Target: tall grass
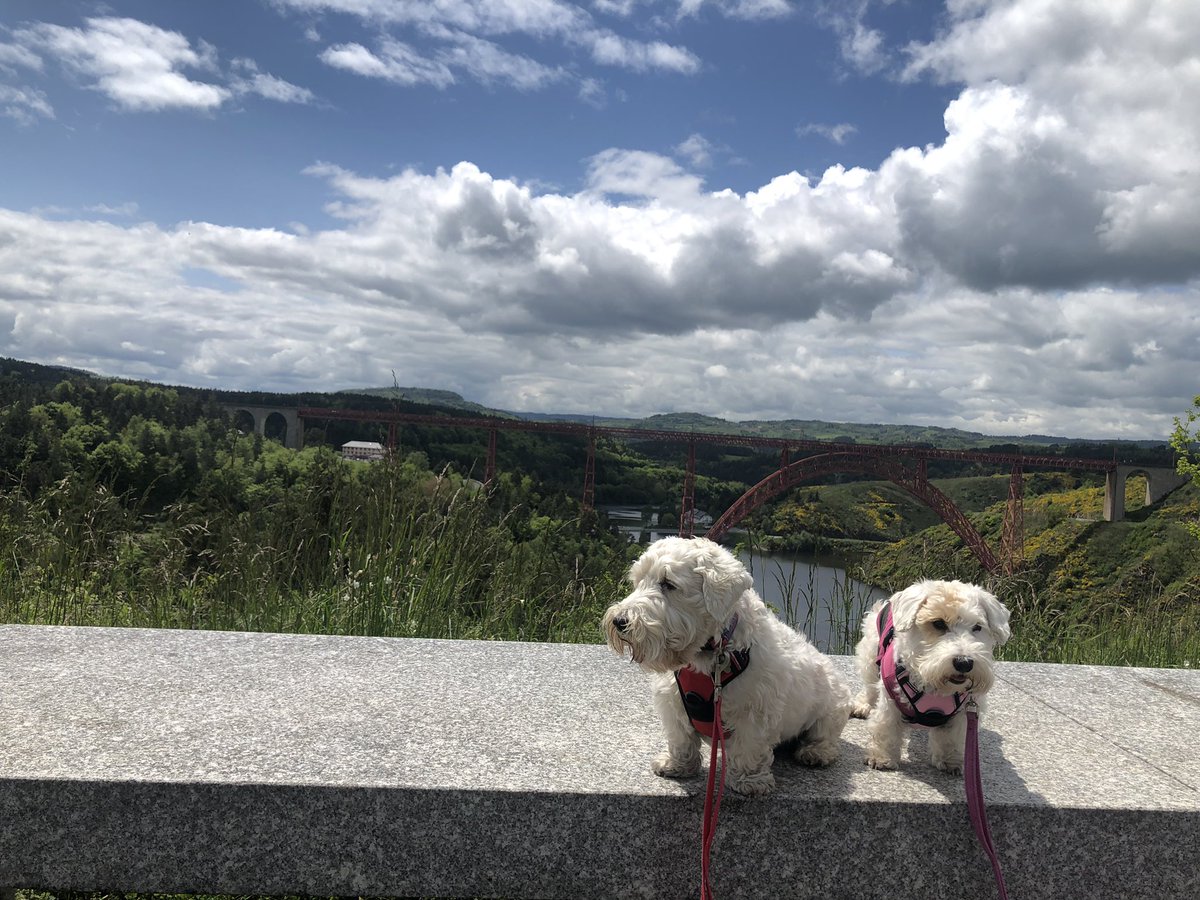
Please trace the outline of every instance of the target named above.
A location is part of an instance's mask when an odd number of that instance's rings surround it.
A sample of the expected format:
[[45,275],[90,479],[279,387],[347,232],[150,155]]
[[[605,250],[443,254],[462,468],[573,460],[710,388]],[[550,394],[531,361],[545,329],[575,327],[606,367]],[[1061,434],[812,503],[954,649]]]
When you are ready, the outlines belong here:
[[382,464],[363,477],[349,477],[337,469],[251,509],[223,509],[183,503],[148,518],[100,485],[68,478],[32,501],[15,492],[0,496],[0,621],[33,624],[93,625],[452,638],[500,638],[516,640],[596,640],[600,611],[615,591],[625,560],[598,543],[590,554],[581,553],[578,523],[539,518],[514,522],[460,479],[419,474]]

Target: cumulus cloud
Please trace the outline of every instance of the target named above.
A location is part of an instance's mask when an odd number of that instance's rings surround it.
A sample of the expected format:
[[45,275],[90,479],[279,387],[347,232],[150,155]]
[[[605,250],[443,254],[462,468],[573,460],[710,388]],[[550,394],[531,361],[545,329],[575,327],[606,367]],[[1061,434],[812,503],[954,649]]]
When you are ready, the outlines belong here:
[[895,153],[880,173],[898,179],[897,206],[912,251],[928,256],[969,283],[984,288],[1011,283],[1053,288],[1117,279],[1143,283],[1186,280],[1200,273],[1200,258],[1188,251],[1200,227],[1200,211],[1193,199],[1200,194],[1200,110],[1194,99],[1200,89],[1200,7],[1167,1],[1090,4],[1027,2],[953,4],[948,29],[930,44],[910,46],[907,78],[928,77],[967,85],[945,113],[947,138],[939,147]]

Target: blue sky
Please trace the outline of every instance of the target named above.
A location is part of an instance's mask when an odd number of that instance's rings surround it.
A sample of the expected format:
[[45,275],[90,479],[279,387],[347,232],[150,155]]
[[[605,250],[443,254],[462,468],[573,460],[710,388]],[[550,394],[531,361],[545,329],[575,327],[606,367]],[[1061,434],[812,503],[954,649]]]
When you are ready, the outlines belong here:
[[1200,14],[1190,2],[1015,0],[796,2],[774,0],[244,0],[236,3],[7,1],[0,10],[0,354],[173,383],[292,391],[400,383],[445,388],[502,409],[629,415],[689,409],[733,419],[790,417],[937,424],[1001,434],[1044,432],[1103,437],[1161,437],[1196,394],[1200,210]]

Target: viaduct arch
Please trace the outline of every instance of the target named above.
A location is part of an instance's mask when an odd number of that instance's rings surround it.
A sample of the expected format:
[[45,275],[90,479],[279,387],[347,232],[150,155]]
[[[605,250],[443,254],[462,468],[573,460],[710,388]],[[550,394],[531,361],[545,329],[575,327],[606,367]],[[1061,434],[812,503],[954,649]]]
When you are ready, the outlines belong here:
[[1172,491],[1188,482],[1189,478],[1169,469],[1130,465],[1118,465],[1107,473],[1104,506],[1104,520],[1109,521],[1119,521],[1125,517],[1125,496],[1126,480],[1130,475],[1141,474],[1146,477],[1146,487],[1145,502],[1147,506],[1156,503]]
[[240,412],[244,412],[252,417],[254,434],[265,437],[267,422],[274,416],[280,417],[284,425],[284,446],[290,449],[300,450],[303,446],[303,430],[301,417],[298,409],[294,408],[240,404],[221,404],[222,407],[235,417]]

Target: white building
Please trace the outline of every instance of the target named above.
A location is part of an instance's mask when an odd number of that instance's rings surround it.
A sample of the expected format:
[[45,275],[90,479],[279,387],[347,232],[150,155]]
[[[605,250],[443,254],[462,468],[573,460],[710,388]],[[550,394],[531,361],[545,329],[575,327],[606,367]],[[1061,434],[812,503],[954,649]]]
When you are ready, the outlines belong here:
[[357,441],[348,441],[341,446],[341,454],[343,458],[365,461],[375,461],[384,459],[385,451],[383,445],[377,442]]

